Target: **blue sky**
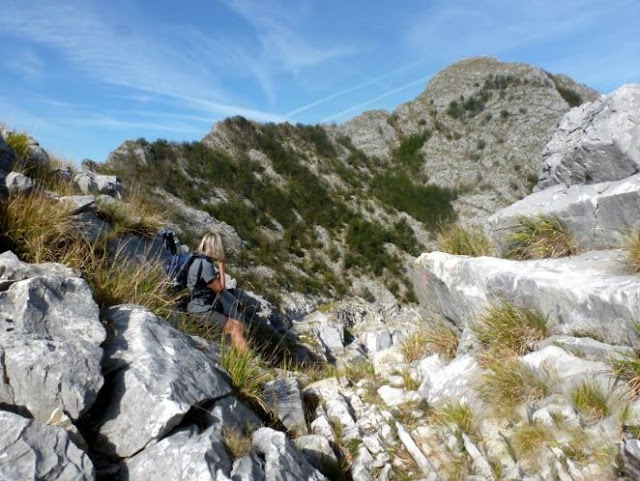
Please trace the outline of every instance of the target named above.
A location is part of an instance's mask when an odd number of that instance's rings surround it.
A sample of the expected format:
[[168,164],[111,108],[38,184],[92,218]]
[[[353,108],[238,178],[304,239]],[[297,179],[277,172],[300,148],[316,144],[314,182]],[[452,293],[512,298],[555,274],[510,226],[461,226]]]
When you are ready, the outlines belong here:
[[201,138],[215,121],[234,114],[261,121],[288,121],[294,123],[343,122],[365,110],[376,108],[390,109],[416,96],[438,70],[466,56],[489,55],[505,61],[528,62],[555,73],[566,73],[606,94],[624,83],[640,83],[640,0],[185,0],[180,2],[165,0],[0,0],[0,122],[33,134],[48,151],[75,163],[86,157],[101,161],[124,140],[142,137],[193,140]]

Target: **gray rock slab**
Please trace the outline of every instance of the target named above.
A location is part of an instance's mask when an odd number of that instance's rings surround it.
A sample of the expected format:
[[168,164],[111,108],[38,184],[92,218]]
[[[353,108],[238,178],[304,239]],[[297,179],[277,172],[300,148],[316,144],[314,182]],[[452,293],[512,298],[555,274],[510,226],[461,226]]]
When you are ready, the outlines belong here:
[[640,479],[640,441],[636,439],[628,439],[620,444],[620,453],[627,476],[628,475],[634,480]]
[[640,318],[640,277],[627,274],[624,252],[616,250],[588,252],[584,254],[565,258],[528,261],[516,261],[486,257],[473,258],[436,252],[421,255],[414,263],[414,288],[423,309],[439,312],[462,330],[475,321],[487,306],[506,300],[536,311],[547,319],[547,323],[552,329],[552,333],[595,337],[611,344],[628,345],[631,323]]
[[568,184],[594,183],[622,179],[638,172],[640,166],[640,84],[624,85],[609,95],[571,110],[563,117],[557,130],[543,152],[544,163],[539,175],[538,189],[543,189],[559,183]]
[[4,411],[0,411],[0,424],[2,428],[0,432],[0,480],[13,481],[35,479],[45,481],[87,481],[95,479],[95,470],[88,456],[75,445],[71,440],[68,433],[62,428],[47,425]]
[[56,263],[45,263],[33,264],[21,261],[13,252],[8,251],[0,254],[0,281],[18,281],[40,276],[80,277],[79,273],[72,269],[62,264]]
[[469,403],[474,401],[475,397],[475,388],[478,381],[481,370],[476,361],[470,354],[457,358],[449,364],[439,369],[427,370],[423,371],[423,380],[418,392],[426,399],[429,404],[435,404],[455,401],[462,403]]
[[633,348],[628,346],[616,346],[608,344],[586,337],[578,337],[555,335],[547,338],[537,343],[536,350],[542,349],[548,346],[557,346],[574,355],[592,361],[621,360],[629,359],[633,357],[635,353]]
[[72,216],[70,217],[77,225],[78,234],[91,243],[94,243],[102,237],[107,235],[112,229],[109,223],[105,222],[98,217],[95,212],[86,211]]
[[66,203],[71,209],[70,215],[74,215],[79,214],[85,212],[94,210],[96,200],[95,196],[91,195],[79,195],[75,196],[68,196],[60,197],[59,201]]
[[326,478],[315,468],[306,459],[296,448],[292,441],[283,433],[269,428],[261,428],[254,433],[252,441],[253,447],[265,460],[265,464],[264,469],[266,481],[324,481]]
[[145,449],[126,461],[126,471],[125,480],[132,481],[175,480],[197,480],[226,481],[230,478],[232,465],[228,454],[220,436],[214,428],[210,428],[199,434],[195,426],[185,429],[181,430],[163,439],[156,444]]
[[581,250],[618,248],[625,237],[640,223],[640,173],[622,180],[586,185],[556,185],[535,193],[499,211],[487,219],[486,230],[495,242],[504,249],[507,244],[509,235],[521,216],[529,217],[540,214],[558,217],[563,222]]
[[266,383],[263,390],[265,399],[275,412],[278,418],[288,430],[299,435],[308,434],[308,430],[304,413],[304,408],[298,382],[295,378],[282,378]]
[[179,423],[186,413],[193,405],[221,398],[232,393],[225,374],[219,368],[219,351],[209,343],[206,348],[193,338],[179,331],[150,312],[138,306],[124,305],[106,309],[102,314],[114,331],[105,344],[104,371],[109,378],[113,392],[111,402],[104,414],[99,432],[100,438],[98,447],[104,452],[124,457],[131,456],[164,436]]
[[89,171],[77,173],[73,178],[73,182],[80,191],[85,194],[103,194],[117,197],[121,195],[124,189],[122,184],[116,176],[112,175],[104,175]]
[[25,409],[37,420],[46,422],[55,410],[59,409],[65,412],[71,419],[76,420],[93,404],[103,384],[100,362],[103,354],[100,344],[106,339],[106,331],[100,322],[98,308],[85,281],[63,266],[52,264],[29,265],[19,261],[9,253],[0,256],[0,277],[15,280],[31,275],[55,272],[68,275],[41,275],[5,284],[6,290],[0,292],[0,402],[20,412]]
[[299,321],[293,323],[293,329],[304,343],[310,347],[315,353],[330,361],[334,361],[344,353],[344,324],[340,321],[320,311],[317,311],[305,316]]
[[231,481],[264,481],[265,477],[264,468],[264,463],[255,452],[251,452],[246,455],[234,460],[231,475]]
[[388,329],[377,329],[379,330],[365,332],[359,336],[362,340],[363,344],[368,352],[377,352],[388,348],[393,345],[393,341],[392,336]]
[[214,427],[219,433],[225,427],[233,428],[240,432],[252,432],[263,425],[255,413],[243,404],[234,396],[227,396],[215,402],[213,406],[209,408],[206,422]]
[[21,173],[17,172],[9,172],[6,176],[4,180],[6,190],[10,193],[28,193],[32,191],[35,185],[34,181],[29,177]]
[[326,437],[312,434],[298,437],[299,438],[294,439],[294,443],[297,448],[316,469],[323,469],[330,465],[334,466],[338,466],[338,460],[329,443]]

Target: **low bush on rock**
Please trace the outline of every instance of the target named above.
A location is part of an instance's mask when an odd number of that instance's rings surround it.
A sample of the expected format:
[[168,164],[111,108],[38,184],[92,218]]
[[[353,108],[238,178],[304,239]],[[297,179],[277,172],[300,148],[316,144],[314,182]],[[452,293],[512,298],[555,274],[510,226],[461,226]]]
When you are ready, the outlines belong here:
[[467,229],[460,225],[456,224],[440,231],[436,237],[440,251],[456,255],[463,255],[475,257],[486,256],[492,255],[494,250],[490,241],[480,229]]
[[522,355],[530,349],[532,343],[545,338],[549,332],[546,324],[546,320],[534,311],[516,306],[507,301],[497,306],[489,307],[472,328],[478,340],[491,349],[505,350],[517,355]]
[[530,217],[520,217],[517,222],[507,240],[507,248],[506,257],[521,260],[533,259],[556,258],[575,254],[577,250],[574,240],[564,224],[555,216],[535,215]]

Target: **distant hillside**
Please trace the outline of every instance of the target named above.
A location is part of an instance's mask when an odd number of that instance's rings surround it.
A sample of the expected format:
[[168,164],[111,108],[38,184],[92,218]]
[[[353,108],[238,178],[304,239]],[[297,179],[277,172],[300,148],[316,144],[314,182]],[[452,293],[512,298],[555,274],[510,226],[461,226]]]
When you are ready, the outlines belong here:
[[143,139],[123,143],[100,169],[118,173],[126,183],[139,183],[172,208],[177,226],[192,244],[213,223],[221,228],[233,250],[232,261],[236,273],[273,298],[284,292],[311,295],[316,304],[350,293],[369,298],[414,300],[407,280],[407,262],[434,241],[430,232],[458,217],[464,222],[478,221],[531,191],[542,150],[562,115],[575,105],[597,98],[598,93],[563,76],[555,76],[528,65],[502,63],[492,59],[481,58],[461,61],[437,74],[420,96],[390,113],[379,110],[365,113],[342,125],[260,124],[237,116],[217,123],[201,142],[175,143],[159,140],[151,143]]

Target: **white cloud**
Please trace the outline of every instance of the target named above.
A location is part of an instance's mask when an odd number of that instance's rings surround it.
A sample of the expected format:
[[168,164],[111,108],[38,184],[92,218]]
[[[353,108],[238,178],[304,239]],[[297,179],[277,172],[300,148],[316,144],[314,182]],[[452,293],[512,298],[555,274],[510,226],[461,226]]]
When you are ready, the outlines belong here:
[[221,115],[250,115],[262,119],[278,117],[273,114],[245,107],[234,102],[235,95],[222,88],[215,66],[206,62],[198,55],[186,55],[182,44],[189,39],[176,39],[162,31],[145,31],[142,24],[137,29],[124,32],[121,28],[108,24],[97,11],[89,9],[88,4],[83,2],[72,2],[62,5],[40,0],[23,0],[3,9],[0,21],[0,36],[14,37],[25,43],[38,44],[51,49],[63,58],[70,66],[103,83],[120,86],[161,97],[166,101],[174,100],[185,103],[195,110],[212,115],[212,119]]

